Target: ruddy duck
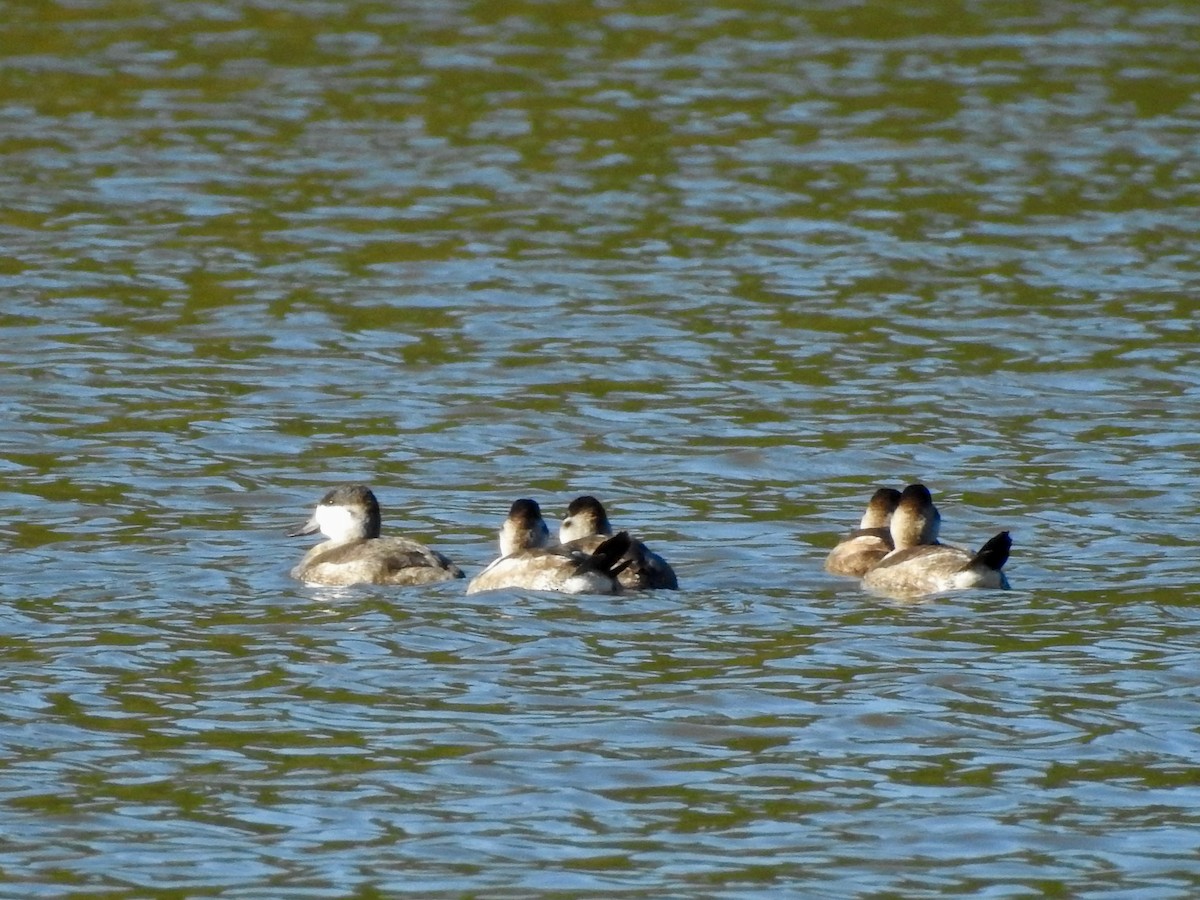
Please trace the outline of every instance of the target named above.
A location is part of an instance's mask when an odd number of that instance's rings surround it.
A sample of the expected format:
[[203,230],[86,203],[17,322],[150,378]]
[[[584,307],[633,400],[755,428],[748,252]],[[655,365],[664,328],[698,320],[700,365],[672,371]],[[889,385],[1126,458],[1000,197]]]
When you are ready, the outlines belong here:
[[901,493],[893,488],[879,488],[870,500],[858,528],[852,530],[830,553],[825,562],[825,570],[833,574],[860,577],[895,548],[888,527],[893,513],[900,501]]
[[522,499],[513,503],[499,534],[500,556],[470,582],[467,593],[507,588],[519,588],[577,594],[581,593],[614,594],[621,590],[617,577],[627,564],[623,559],[631,544],[628,534],[623,532],[603,542],[591,553],[579,549],[551,546],[552,540],[538,504],[534,500]]
[[291,576],[308,584],[341,586],[361,583],[399,585],[423,584],[464,577],[463,572],[442,554],[406,537],[381,537],[381,515],[377,499],[368,487],[360,485],[343,485],[330,491],[322,498],[308,522],[288,532],[289,536],[308,535],[319,531],[330,539],[311,548],[291,572]]
[[955,589],[976,588],[1009,589],[1009,584],[1002,570],[1009,557],[1012,543],[1009,531],[1000,532],[975,552],[938,543],[940,516],[927,489],[921,483],[906,487],[891,519],[890,530],[895,549],[864,575],[863,585],[881,593],[902,598],[913,598]]
[[[564,547],[594,553],[613,532],[603,505],[594,496],[580,496],[570,503],[559,532],[559,539]],[[635,590],[650,589],[678,589],[677,577],[669,564],[660,556],[649,550],[643,542],[633,539],[624,558],[628,563],[617,577],[623,588]]]

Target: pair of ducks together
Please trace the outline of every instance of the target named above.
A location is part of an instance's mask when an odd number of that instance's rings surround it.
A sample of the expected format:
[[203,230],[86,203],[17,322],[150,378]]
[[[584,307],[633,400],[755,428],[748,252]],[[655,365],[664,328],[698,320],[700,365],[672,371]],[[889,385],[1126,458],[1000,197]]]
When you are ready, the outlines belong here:
[[926,486],[918,483],[907,486],[903,492],[890,488],[879,488],[872,497],[858,529],[854,529],[830,553],[825,562],[825,569],[834,574],[862,577],[863,587],[892,596],[917,597],[956,589],[977,588],[1010,589],[1002,569],[1009,556],[1012,544],[1009,531],[1000,532],[975,552],[938,543],[941,517]]
[[[499,533],[500,555],[469,583],[467,593],[506,588],[516,588],[573,593],[616,594],[625,589],[678,588],[676,576],[667,562],[624,531],[613,534],[604,506],[593,496],[582,496],[571,502],[555,542],[536,502],[527,498],[515,501]],[[289,532],[290,537],[321,532],[329,539],[311,548],[290,574],[309,584],[342,586],[361,583],[403,585],[427,584],[464,577],[462,570],[442,554],[414,540],[397,536],[381,537],[381,512],[373,491],[362,485],[343,485],[326,493],[308,522]]]

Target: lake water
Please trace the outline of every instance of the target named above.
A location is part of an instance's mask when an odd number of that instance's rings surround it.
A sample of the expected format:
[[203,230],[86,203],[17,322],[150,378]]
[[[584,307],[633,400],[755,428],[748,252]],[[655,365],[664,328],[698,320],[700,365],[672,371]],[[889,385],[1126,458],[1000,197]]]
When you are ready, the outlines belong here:
[[[7,897],[758,897],[1194,897],[1200,889],[1200,634],[1195,517],[1200,504],[1199,11],[1181,0],[1095,4],[870,3],[188,2],[6,2],[0,63],[0,378],[3,576],[0,582],[0,895]],[[533,496],[555,520],[577,493],[592,493],[676,566],[683,590],[612,598],[463,593],[462,582],[427,588],[307,589],[286,575],[308,544],[283,535],[331,485],[353,479],[375,487],[389,528],[430,542],[473,574],[495,554],[495,532],[512,499]],[[1001,528],[1014,536],[1009,593],[983,591],[901,606],[822,572],[822,559],[877,486],[920,479],[935,491],[947,539],[976,547]]]

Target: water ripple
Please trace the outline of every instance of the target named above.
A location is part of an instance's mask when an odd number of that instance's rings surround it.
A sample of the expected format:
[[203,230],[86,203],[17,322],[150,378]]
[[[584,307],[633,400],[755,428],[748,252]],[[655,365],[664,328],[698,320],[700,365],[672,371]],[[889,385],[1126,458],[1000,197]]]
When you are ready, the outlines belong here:
[[[412,0],[387,9],[369,3],[57,10],[14,6],[0,89],[4,182],[0,391],[7,575],[0,585],[3,896],[295,896],[615,894],[621,896],[1143,894],[1190,897],[1196,884],[1193,511],[1197,504],[1194,215],[1196,89],[1189,8],[1173,1],[1002,14],[936,4],[917,11],[838,3],[809,10],[722,3],[702,10],[462,7]],[[566,598],[519,592],[464,596],[461,587],[306,589],[286,576],[305,546],[282,535],[332,482],[373,483],[389,528],[434,543],[473,573],[495,554],[495,532],[512,498],[534,495],[553,518],[586,491],[673,561],[684,590],[618,598]],[[822,572],[823,557],[877,483],[933,486],[949,540],[975,546],[1002,528],[1013,531],[1012,590],[892,605]]]

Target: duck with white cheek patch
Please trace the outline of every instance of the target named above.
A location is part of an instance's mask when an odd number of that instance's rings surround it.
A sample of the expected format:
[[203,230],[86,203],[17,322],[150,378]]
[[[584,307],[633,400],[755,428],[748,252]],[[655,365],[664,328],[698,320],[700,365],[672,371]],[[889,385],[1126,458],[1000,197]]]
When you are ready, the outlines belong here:
[[288,532],[291,537],[321,532],[328,539],[310,549],[291,572],[292,577],[312,585],[344,586],[353,584],[414,585],[433,583],[463,577],[464,573],[445,556],[412,539],[399,536],[381,536],[381,513],[376,497],[370,489],[362,485],[343,485],[328,492],[317,505],[308,522]]

